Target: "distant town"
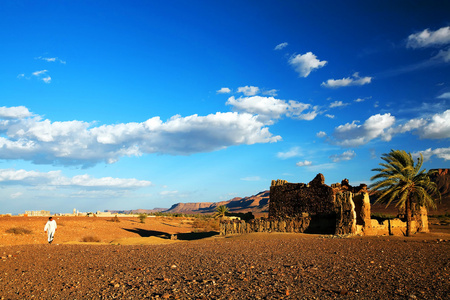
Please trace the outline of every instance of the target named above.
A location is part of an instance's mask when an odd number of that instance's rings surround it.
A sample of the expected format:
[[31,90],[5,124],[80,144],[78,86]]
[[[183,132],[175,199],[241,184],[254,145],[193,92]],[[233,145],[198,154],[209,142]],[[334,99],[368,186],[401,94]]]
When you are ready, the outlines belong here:
[[[57,216],[76,216],[97,217],[115,217],[113,216],[123,217],[138,216],[138,214],[113,213],[108,211],[104,212],[98,211],[94,213],[95,212],[80,212],[76,209],[74,208],[72,212],[73,213],[52,213],[49,211],[44,210],[32,211],[25,211],[25,213],[21,214],[17,214],[17,216],[30,217],[34,217]],[[13,214],[9,213],[5,213],[7,214],[0,215],[1,216],[13,216]]]

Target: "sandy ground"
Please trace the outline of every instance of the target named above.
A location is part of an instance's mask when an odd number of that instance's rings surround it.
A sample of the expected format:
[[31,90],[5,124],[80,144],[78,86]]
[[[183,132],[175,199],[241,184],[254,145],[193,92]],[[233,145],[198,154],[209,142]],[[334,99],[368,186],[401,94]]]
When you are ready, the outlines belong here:
[[[174,218],[160,218],[148,219],[144,225],[138,219],[126,218],[117,223],[100,218],[61,218],[55,220],[60,224],[54,244],[48,245],[43,230],[46,218],[0,218],[1,245],[0,250],[0,299],[229,299],[450,299],[450,235],[441,224],[429,234],[418,234],[411,238],[387,236],[381,237],[341,237],[320,235],[265,233],[223,237],[209,233],[192,233],[191,221]],[[3,233],[12,226],[22,226],[33,230],[31,234],[18,236]],[[98,236],[103,243],[88,244],[79,242],[84,236]],[[172,242],[168,237],[176,232],[180,239]]]
[[[156,243],[166,243],[171,241],[166,239],[172,234],[184,234],[189,233],[193,230],[191,219],[168,218],[162,217],[148,217],[145,221],[145,223],[141,223],[139,219],[134,217],[119,217],[120,222],[113,222],[113,217],[54,217],[58,227],[55,236],[54,244],[80,243],[85,237],[93,237],[99,240],[101,244],[134,243],[149,243],[150,240]],[[48,219],[47,217],[0,217],[0,245],[47,244],[47,236],[44,232],[44,227]],[[18,227],[28,229],[32,233],[21,235],[6,233],[7,229]],[[138,241],[142,237],[151,238]]]

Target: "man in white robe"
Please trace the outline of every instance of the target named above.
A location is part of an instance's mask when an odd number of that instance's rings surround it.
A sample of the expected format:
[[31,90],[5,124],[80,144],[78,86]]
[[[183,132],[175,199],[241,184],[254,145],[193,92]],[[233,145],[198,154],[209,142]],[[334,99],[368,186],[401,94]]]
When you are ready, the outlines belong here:
[[48,243],[51,244],[54,238],[54,235],[56,231],[57,227],[56,221],[51,218],[53,217],[49,217],[49,219],[44,228],[44,232],[47,232],[48,236]]

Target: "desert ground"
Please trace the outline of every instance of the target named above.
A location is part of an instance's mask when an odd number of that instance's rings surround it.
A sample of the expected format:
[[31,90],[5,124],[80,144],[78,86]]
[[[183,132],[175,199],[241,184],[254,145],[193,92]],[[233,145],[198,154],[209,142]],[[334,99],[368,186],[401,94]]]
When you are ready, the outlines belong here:
[[[58,228],[53,244],[48,244],[43,230],[47,217],[0,217],[0,299],[245,299],[450,299],[450,235],[448,223],[438,219],[430,219],[431,232],[427,234],[417,234],[410,238],[394,236],[369,237],[268,233],[222,237],[207,228],[193,228],[193,219],[155,217],[147,219],[144,225],[138,218],[122,217],[119,222],[113,222],[112,218],[56,217]],[[12,228],[26,228],[28,233],[10,233]],[[170,240],[171,234],[177,234],[178,240]]]

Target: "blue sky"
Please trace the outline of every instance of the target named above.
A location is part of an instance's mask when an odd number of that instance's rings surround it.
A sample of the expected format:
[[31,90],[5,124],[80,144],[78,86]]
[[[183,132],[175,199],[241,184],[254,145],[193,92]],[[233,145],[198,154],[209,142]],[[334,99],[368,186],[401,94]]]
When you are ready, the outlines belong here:
[[393,149],[403,149],[415,155],[424,154],[426,169],[450,167],[450,3],[446,1],[99,1],[7,1],[0,1],[0,213],[22,213],[26,210],[44,209],[56,212],[86,211],[167,207],[178,202],[214,202],[252,195],[269,188],[272,179],[283,179],[293,182],[310,182],[319,171],[329,184],[348,178],[351,184],[368,183],[383,154]]

